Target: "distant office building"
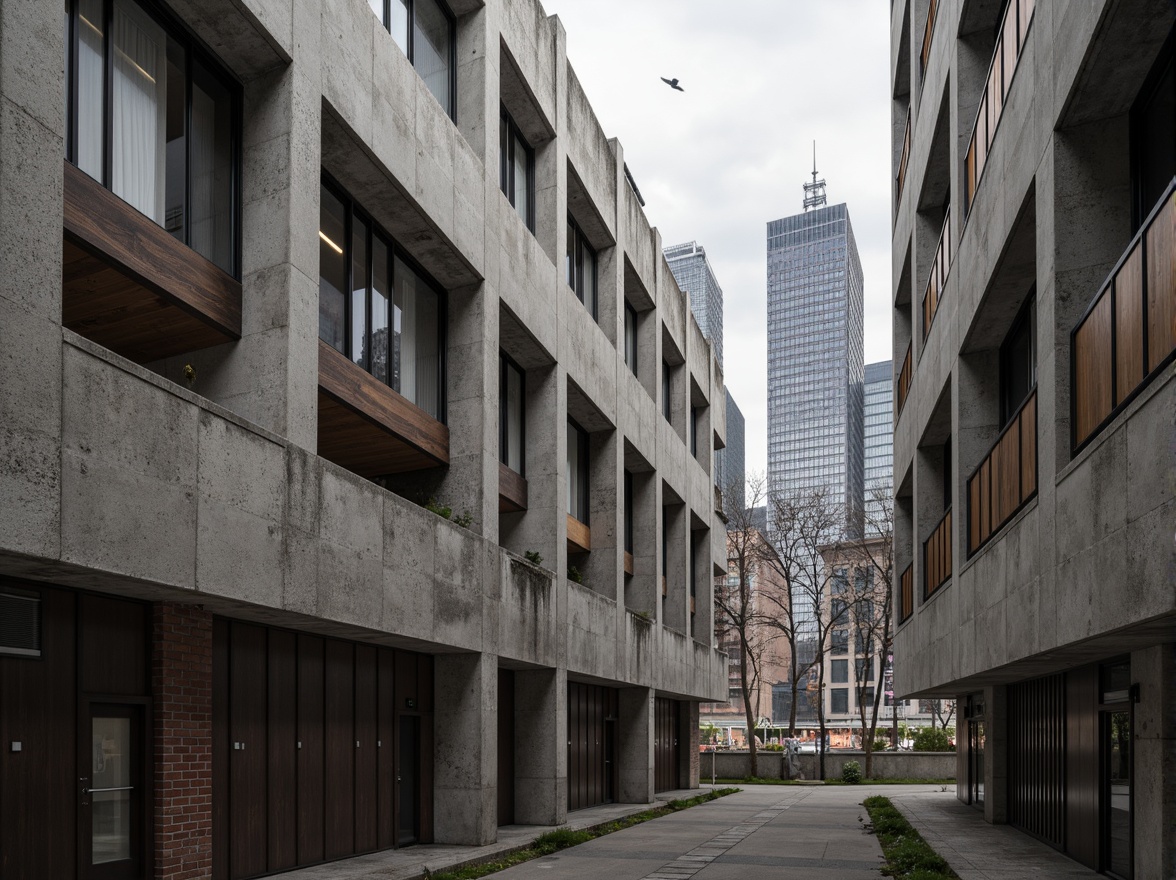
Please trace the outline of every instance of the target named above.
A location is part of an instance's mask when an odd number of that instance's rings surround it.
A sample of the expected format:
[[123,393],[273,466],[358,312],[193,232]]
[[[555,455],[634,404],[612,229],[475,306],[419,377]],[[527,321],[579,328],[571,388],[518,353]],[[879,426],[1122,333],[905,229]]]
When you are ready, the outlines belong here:
[[893,496],[893,369],[891,360],[866,365],[864,369],[864,488],[867,531],[870,523],[878,523],[883,509],[880,498]]
[[[860,510],[864,491],[863,385],[864,355],[863,322],[863,274],[847,206],[839,203],[770,222],[767,228],[768,396],[768,490],[770,495],[825,489],[848,510]],[[805,202],[824,203],[823,192]]]
[[723,294],[707,258],[705,249],[694,241],[665,248],[663,254],[680,289],[688,295],[691,309],[705,338],[711,342],[721,367],[723,363]]
[[724,509],[742,508],[745,502],[745,419],[729,390],[726,390],[726,420],[727,430],[726,447],[715,451],[715,485],[722,489]]

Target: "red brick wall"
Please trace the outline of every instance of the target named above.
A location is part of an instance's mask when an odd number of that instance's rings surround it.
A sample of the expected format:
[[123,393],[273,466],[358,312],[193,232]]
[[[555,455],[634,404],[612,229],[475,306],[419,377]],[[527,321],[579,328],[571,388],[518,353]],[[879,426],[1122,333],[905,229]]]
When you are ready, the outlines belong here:
[[211,613],[192,606],[158,603],[153,608],[152,684],[154,723],[154,877],[158,880],[189,880],[211,877],[212,866],[212,657],[213,629]]

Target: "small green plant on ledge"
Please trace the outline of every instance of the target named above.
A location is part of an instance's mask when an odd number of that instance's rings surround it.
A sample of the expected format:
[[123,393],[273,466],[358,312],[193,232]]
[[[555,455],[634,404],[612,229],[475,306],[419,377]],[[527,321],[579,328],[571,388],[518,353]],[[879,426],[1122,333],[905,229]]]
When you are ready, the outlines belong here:
[[568,579],[575,583],[583,585],[585,581],[581,572],[575,565],[568,566],[567,575]]
[[424,506],[429,511],[447,520],[451,519],[452,513],[452,508],[439,504],[435,498],[430,497]]
[[524,553],[525,560],[537,566],[542,566],[543,558],[537,551],[529,550]]
[[648,611],[642,610],[630,610],[631,614],[638,619],[648,624],[652,622],[652,618]]
[[467,510],[452,518],[452,522],[464,528],[470,528],[473,521],[473,515]]

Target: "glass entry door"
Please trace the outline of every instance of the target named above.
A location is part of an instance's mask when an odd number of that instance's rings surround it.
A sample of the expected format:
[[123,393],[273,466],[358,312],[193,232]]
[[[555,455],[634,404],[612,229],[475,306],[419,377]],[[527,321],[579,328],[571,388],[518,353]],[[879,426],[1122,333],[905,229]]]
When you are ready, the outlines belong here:
[[983,809],[985,793],[984,769],[985,728],[983,719],[968,721],[969,743],[969,802],[973,805]]
[[88,880],[119,880],[139,877],[143,868],[142,847],[143,801],[142,782],[142,710],[140,706],[91,704],[82,719],[79,761],[79,828],[82,877]]
[[1108,874],[1126,880],[1132,878],[1132,763],[1131,714],[1128,708],[1101,713],[1101,731],[1103,758],[1103,817],[1104,866]]
[[400,719],[397,776],[398,799],[397,846],[403,846],[417,842],[419,835],[420,771],[420,716],[402,715]]

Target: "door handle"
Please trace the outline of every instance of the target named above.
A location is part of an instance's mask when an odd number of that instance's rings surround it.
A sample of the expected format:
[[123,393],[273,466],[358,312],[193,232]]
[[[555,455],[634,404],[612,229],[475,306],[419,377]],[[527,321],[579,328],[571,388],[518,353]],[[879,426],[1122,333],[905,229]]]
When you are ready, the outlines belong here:
[[121,787],[91,788],[83,788],[83,793],[99,793],[108,792],[129,791],[134,789],[134,786],[123,786]]

